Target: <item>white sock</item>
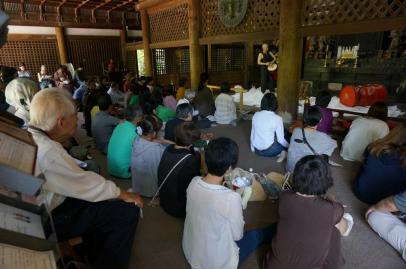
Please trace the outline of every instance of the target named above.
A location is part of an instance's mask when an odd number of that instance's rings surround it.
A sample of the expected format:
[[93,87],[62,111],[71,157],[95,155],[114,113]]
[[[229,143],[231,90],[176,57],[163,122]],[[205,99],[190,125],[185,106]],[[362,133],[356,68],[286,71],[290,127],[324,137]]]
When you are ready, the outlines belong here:
[[350,233],[354,224],[353,217],[348,213],[344,213],[343,217],[347,222],[347,229],[344,233],[343,236],[348,236]]

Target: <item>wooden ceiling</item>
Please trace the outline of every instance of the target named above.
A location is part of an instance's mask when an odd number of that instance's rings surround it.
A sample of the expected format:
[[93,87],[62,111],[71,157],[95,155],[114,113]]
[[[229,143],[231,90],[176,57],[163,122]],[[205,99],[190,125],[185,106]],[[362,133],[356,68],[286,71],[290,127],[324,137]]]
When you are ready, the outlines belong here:
[[139,15],[135,8],[138,2],[135,0],[0,0],[0,9],[10,15],[11,19],[11,24],[24,25],[36,25],[57,26],[55,25],[74,27],[90,27],[99,28],[101,27],[120,28],[127,25],[130,29],[140,29],[140,24]]

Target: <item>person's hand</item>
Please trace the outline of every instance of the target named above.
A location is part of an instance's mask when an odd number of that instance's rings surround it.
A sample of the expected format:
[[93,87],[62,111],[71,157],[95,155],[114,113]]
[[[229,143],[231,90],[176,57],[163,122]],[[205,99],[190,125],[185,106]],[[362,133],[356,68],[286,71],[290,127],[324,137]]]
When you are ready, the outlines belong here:
[[118,198],[128,203],[135,203],[138,207],[143,208],[143,201],[140,195],[138,195],[138,194],[125,191],[122,190],[119,197]]
[[201,134],[201,139],[204,140],[209,140],[213,139],[214,135],[213,133],[205,133]]

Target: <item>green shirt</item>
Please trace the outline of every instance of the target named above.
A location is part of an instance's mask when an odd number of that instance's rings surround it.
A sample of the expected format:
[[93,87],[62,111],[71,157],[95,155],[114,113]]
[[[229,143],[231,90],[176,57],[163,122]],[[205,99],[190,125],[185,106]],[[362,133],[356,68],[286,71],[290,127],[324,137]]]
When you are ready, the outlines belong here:
[[176,117],[176,113],[172,110],[171,109],[161,105],[159,105],[156,109],[156,113],[157,117],[161,119],[164,122],[166,122],[170,120],[175,118]]
[[124,121],[118,125],[114,130],[110,139],[108,146],[107,158],[108,168],[108,173],[116,177],[125,178],[130,178],[132,173],[128,170],[131,166],[131,160],[132,144],[134,140],[137,136],[136,130],[136,126],[132,123],[128,121]]
[[138,105],[139,103],[139,96],[137,95],[132,95],[129,101],[129,105]]

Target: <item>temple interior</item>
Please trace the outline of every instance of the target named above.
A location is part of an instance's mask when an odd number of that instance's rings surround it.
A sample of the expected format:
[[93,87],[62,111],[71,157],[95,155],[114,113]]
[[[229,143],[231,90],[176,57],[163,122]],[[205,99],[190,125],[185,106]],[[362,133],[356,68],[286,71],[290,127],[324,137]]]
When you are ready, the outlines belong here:
[[32,0],[0,0],[0,269],[90,268],[173,269],[298,268],[397,269],[406,268],[406,0]]

